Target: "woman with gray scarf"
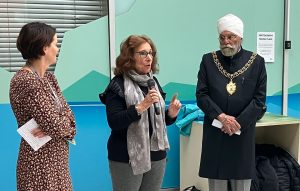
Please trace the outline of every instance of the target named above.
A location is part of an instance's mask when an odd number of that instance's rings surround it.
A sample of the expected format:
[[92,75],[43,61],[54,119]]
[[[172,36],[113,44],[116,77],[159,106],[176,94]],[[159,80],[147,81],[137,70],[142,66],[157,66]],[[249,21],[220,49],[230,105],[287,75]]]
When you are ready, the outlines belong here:
[[[166,163],[166,152],[169,148],[169,144],[166,129],[166,125],[170,125],[175,121],[181,107],[181,104],[176,95],[173,96],[168,109],[165,109],[165,94],[154,75],[158,70],[157,65],[156,48],[151,39],[145,36],[130,35],[121,45],[120,55],[116,58],[116,67],[114,71],[115,76],[111,81],[104,93],[100,94],[100,99],[106,106],[107,118],[111,131],[107,146],[110,171],[113,187],[113,191],[159,191],[164,175]],[[154,82],[148,89],[150,79]],[[159,107],[154,108],[154,104]],[[155,112],[156,108],[160,110]]]

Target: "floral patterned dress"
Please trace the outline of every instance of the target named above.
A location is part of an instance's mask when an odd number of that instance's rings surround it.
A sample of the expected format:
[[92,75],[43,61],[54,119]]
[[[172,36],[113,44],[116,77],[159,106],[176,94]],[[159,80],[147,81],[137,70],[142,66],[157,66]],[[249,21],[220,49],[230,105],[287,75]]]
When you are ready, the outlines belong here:
[[76,133],[76,127],[73,113],[63,97],[55,76],[47,71],[42,79],[35,73],[21,68],[14,76],[11,81],[10,88],[10,102],[19,127],[24,124],[32,118],[34,119],[45,134],[49,135],[52,139],[35,152],[28,143],[23,139],[21,141],[17,165],[17,187],[18,191],[68,191],[72,190],[72,186],[69,169],[69,148],[67,140],[72,140]]

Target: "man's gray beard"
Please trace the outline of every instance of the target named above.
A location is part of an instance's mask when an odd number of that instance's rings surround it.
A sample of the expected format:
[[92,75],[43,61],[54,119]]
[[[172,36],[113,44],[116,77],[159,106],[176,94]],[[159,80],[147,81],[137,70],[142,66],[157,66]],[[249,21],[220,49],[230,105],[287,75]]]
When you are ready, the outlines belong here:
[[240,49],[240,45],[238,44],[231,46],[230,45],[226,45],[224,46],[220,45],[220,49],[223,55],[226,56],[231,57],[235,55]]

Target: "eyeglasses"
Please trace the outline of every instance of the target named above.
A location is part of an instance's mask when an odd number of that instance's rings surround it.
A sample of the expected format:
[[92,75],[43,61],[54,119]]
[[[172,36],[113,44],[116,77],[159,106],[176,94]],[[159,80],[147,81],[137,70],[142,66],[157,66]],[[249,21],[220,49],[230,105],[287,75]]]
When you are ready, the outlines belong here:
[[219,41],[224,42],[227,38],[227,40],[232,41],[236,39],[237,37],[237,35],[232,35],[226,36],[220,35],[219,37]]
[[156,52],[149,51],[151,52],[143,51],[138,51],[137,53],[136,51],[137,55],[138,53],[141,58],[145,58],[149,55],[153,57],[155,57],[156,53]]

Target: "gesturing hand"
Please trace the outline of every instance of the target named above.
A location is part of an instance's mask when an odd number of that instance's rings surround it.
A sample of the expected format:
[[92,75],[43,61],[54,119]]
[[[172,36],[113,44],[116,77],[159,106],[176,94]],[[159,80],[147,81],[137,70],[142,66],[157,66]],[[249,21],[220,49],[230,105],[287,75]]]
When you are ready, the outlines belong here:
[[181,104],[179,100],[177,98],[178,94],[176,94],[178,93],[174,94],[168,108],[168,114],[171,118],[175,118],[178,114],[180,110],[181,106]]

